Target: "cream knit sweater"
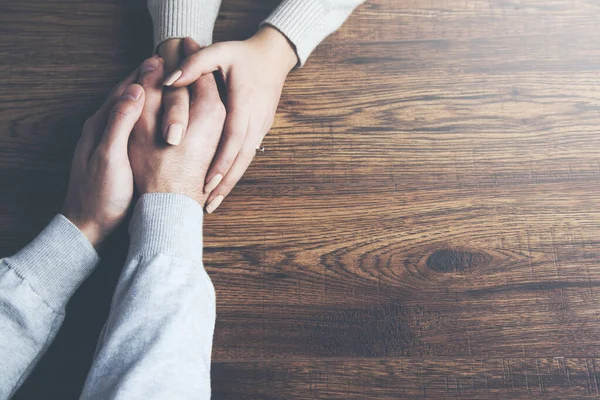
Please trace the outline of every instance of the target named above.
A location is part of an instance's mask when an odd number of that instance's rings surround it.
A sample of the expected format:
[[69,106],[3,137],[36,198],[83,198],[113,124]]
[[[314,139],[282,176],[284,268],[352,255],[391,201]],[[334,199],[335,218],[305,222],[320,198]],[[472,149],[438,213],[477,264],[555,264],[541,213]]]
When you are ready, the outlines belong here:
[[[329,35],[339,28],[356,7],[365,0],[284,0],[277,8],[261,25],[268,24],[275,27],[281,32],[293,43],[301,65],[303,65],[316,46]],[[154,28],[154,42],[156,46],[165,40],[175,38],[191,37],[202,46],[212,45],[212,33],[221,2],[220,0],[148,0],[148,7],[153,20]]]

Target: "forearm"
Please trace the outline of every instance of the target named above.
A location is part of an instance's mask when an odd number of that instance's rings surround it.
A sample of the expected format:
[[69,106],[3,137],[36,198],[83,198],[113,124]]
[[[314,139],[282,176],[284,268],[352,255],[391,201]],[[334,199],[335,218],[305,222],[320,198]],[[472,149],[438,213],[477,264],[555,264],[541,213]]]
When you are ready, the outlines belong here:
[[114,296],[111,312],[98,346],[98,350],[81,399],[103,398],[210,398],[210,358],[216,313],[214,288],[202,265],[202,229],[203,209],[197,202],[185,196],[173,194],[145,194],[136,206],[130,227],[131,241],[128,257]]
[[27,377],[56,335],[64,318],[64,311],[67,301],[96,265],[99,259],[92,246],[83,234],[62,215],[58,215],[33,242],[13,256],[0,261],[0,358],[2,365],[0,372],[0,399],[9,398]]
[[148,0],[148,8],[153,21],[154,33],[154,40],[155,48],[167,39],[191,37],[202,47],[212,44],[212,39],[214,26],[218,13],[221,2],[220,0]]
[[328,36],[340,27],[358,5],[364,2],[364,0],[284,0],[277,8],[261,25],[267,24],[275,27],[287,37],[290,42],[294,45],[300,64],[304,64],[312,51]]

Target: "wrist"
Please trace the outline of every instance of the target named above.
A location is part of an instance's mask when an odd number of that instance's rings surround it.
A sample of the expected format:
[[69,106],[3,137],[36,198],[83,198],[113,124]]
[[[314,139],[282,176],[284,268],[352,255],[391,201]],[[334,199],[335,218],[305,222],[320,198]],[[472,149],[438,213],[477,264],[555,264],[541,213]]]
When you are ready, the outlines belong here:
[[93,224],[89,224],[81,226],[81,227],[75,224],[80,230],[96,250],[98,250],[101,244],[104,240],[105,236],[101,231],[97,225]]
[[93,247],[97,250],[104,239],[106,235],[104,234],[102,229],[100,228],[99,224],[93,222],[81,220],[68,214],[70,213],[64,210],[60,213],[65,217],[84,235]]
[[[204,194],[201,185],[192,185],[194,184],[178,186],[180,185],[169,185],[162,183],[152,184],[146,185],[146,187],[138,189],[141,196],[146,195],[168,195],[166,194],[185,196],[197,202],[200,206],[204,207],[208,196]],[[196,186],[201,189],[193,190]]]
[[261,50],[266,56],[270,63],[276,65],[287,75],[298,63],[298,57],[295,50],[295,46],[290,42],[286,36],[274,27],[269,25],[265,25],[249,40],[252,42],[257,44]]

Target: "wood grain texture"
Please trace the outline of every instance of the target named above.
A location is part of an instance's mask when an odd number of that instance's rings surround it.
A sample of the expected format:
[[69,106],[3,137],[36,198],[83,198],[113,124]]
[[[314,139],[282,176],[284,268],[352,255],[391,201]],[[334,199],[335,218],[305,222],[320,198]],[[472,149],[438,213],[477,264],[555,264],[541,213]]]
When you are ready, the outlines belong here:
[[[213,390],[215,399],[326,399],[459,398],[463,399],[600,398],[600,133],[600,3],[594,0],[367,0],[342,27],[317,49],[305,67],[289,75],[273,130],[264,141],[266,152],[257,157],[242,181],[215,214],[206,218],[205,262],[218,294],[218,317],[213,350]],[[65,188],[70,159],[81,125],[116,81],[151,52],[150,23],[143,2],[3,0],[0,12],[0,254],[10,254],[31,239],[59,207]],[[63,331],[17,398],[77,398],[94,350],[95,340],[104,321],[127,243],[126,231],[113,237],[102,265],[72,300]],[[224,0],[215,33],[216,41],[247,38],[278,1]]]

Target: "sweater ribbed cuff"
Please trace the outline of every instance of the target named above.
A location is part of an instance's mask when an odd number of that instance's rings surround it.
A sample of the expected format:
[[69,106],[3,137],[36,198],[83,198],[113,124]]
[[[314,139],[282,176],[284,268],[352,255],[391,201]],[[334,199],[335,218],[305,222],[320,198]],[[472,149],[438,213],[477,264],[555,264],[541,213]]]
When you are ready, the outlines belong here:
[[199,203],[184,195],[168,193],[152,193],[141,196],[135,208],[129,229],[130,239],[129,258],[140,256],[152,256],[158,254],[164,254],[198,261],[202,261],[202,245],[203,209]]
[[154,33],[154,40],[155,48],[166,39],[191,37],[202,47],[212,44],[213,31],[220,5],[220,0],[203,1],[201,0],[148,0],[148,8],[153,21]]
[[328,12],[324,7],[322,1],[316,0],[286,0],[281,3],[269,17],[261,23],[261,27],[265,24],[272,25],[285,35],[294,45],[301,65],[305,63],[311,53],[322,40],[331,33],[332,29],[328,29],[330,22],[327,17]]
[[46,228],[29,244],[15,255],[4,260],[7,264],[11,268],[29,284],[34,291],[38,294],[56,311],[61,310],[84,280],[89,276],[99,261],[99,257],[94,248],[82,232],[65,217],[59,214],[55,216]]

